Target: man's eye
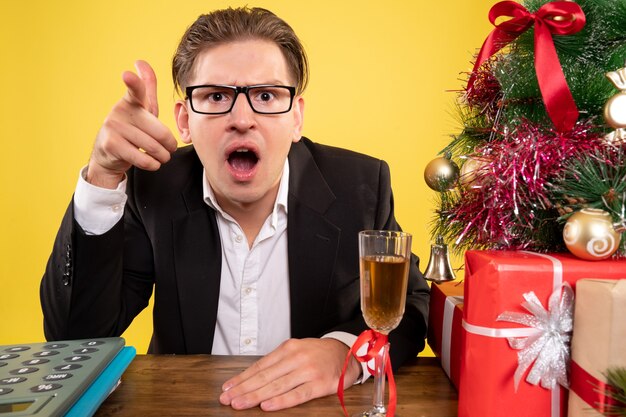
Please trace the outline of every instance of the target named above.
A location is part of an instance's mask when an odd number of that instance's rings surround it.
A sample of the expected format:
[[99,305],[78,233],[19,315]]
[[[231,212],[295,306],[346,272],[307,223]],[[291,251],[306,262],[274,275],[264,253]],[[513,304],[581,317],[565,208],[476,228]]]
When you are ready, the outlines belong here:
[[212,93],[208,94],[207,99],[208,101],[215,102],[220,102],[226,99],[225,95],[219,92],[215,92],[217,93]]
[[225,91],[222,89],[207,88],[207,89],[200,89],[194,97],[198,102],[202,102],[211,104],[224,103],[230,100],[232,95],[229,91]]
[[273,92],[266,90],[262,91],[259,91],[255,96],[256,100],[263,102],[267,102],[272,100],[275,98],[275,94]]

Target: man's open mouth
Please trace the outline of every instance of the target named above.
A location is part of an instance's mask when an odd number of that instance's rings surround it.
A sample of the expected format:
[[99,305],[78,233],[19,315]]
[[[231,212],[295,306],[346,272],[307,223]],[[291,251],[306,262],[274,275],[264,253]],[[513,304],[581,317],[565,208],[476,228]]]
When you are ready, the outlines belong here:
[[252,150],[245,148],[239,148],[231,152],[228,156],[228,162],[232,169],[238,172],[244,173],[253,170],[257,163],[259,159],[256,153]]

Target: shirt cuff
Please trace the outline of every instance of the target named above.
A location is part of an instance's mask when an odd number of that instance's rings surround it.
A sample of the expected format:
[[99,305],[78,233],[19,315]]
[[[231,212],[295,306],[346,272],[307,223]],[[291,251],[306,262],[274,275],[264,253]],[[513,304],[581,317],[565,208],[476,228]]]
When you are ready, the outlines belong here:
[[87,170],[87,165],[81,169],[74,195],[74,217],[76,221],[87,235],[100,235],[109,231],[123,216],[125,204],[127,200],[126,189],[127,180],[126,175],[115,190],[98,187],[87,182],[85,178]]
[[[322,338],[332,338],[337,340],[343,343],[349,347],[352,347],[358,337],[350,333],[338,331],[335,331],[324,335],[323,334]],[[362,368],[362,372],[360,377],[354,383],[354,385],[364,383],[371,375],[368,369],[366,362],[359,362]],[[357,354],[362,355],[366,353],[367,349],[367,345],[364,345],[358,350]],[[372,359],[370,365],[373,370],[374,366],[374,359]]]

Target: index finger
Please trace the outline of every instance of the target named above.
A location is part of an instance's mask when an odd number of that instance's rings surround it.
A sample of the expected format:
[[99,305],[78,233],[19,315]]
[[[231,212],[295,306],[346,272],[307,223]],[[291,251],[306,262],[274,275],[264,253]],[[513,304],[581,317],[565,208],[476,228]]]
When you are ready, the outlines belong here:
[[127,91],[123,99],[130,103],[147,109],[146,88],[145,84],[141,78],[134,73],[130,71],[125,71],[122,75],[123,81],[127,88]]
[[144,83],[145,89],[145,97],[147,106],[146,109],[155,116],[158,117],[159,109],[158,109],[157,86],[156,74],[148,62],[141,60],[139,60],[134,64],[139,76]]
[[147,62],[143,61],[137,61],[136,66],[138,74],[133,73],[132,71],[125,71],[122,76],[123,81],[127,87],[127,91],[123,99],[134,105],[140,106],[156,117],[158,117],[158,108],[156,90],[156,77],[153,70]]

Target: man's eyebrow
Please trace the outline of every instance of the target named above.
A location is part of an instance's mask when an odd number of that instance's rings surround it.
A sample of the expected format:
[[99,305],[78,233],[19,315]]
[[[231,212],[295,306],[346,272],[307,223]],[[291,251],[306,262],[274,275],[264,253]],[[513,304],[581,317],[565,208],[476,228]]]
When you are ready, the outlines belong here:
[[271,80],[261,81],[257,81],[249,83],[231,82],[213,82],[215,81],[197,82],[189,85],[212,85],[233,86],[237,86],[241,87],[246,86],[269,85],[278,85],[291,86],[293,83],[283,80],[273,79]]

